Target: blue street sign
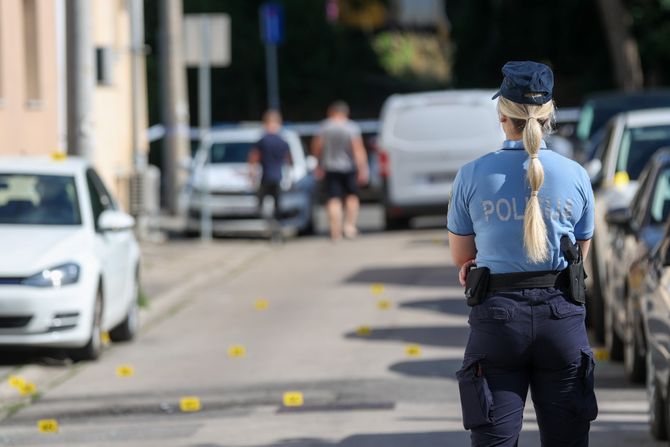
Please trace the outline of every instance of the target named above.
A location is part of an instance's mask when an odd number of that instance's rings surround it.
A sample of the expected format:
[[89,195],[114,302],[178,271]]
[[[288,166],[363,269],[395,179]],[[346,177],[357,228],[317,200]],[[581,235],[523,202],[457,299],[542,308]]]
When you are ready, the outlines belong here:
[[265,3],[260,7],[261,36],[265,44],[278,44],[283,42],[284,38],[284,14],[283,5],[276,3]]

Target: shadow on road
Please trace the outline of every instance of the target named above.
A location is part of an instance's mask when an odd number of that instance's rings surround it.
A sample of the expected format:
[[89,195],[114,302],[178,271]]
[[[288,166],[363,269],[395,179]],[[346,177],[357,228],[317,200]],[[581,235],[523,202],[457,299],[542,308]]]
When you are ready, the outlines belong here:
[[345,338],[375,341],[397,341],[428,346],[453,347],[461,347],[465,345],[468,337],[468,327],[432,326],[422,326],[420,327],[404,327],[382,328],[373,328],[369,334],[363,335],[356,332],[350,332],[345,334]]
[[16,350],[10,349],[4,349],[0,350],[0,366],[21,366],[31,364],[36,364],[44,366],[63,366],[69,364],[70,360],[64,351],[60,350],[35,349],[17,348]]
[[452,266],[441,265],[424,265],[401,267],[376,267],[363,269],[346,279],[346,283],[378,283],[396,285],[402,285],[428,287],[448,287],[459,286],[458,277],[458,270]]
[[465,316],[469,315],[470,307],[467,306],[465,298],[460,299],[447,298],[443,299],[432,299],[401,302],[398,307],[402,308],[424,310],[432,311],[440,313]]
[[394,364],[389,367],[390,371],[409,376],[427,378],[447,378],[454,379],[456,371],[461,367],[462,359],[434,359],[430,360],[426,360],[399,362]]

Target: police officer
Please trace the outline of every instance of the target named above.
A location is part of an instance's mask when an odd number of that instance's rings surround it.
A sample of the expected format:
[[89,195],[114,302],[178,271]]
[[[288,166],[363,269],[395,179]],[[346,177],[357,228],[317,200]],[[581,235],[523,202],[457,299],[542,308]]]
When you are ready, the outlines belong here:
[[450,248],[472,308],[469,317],[470,333],[462,367],[457,373],[465,429],[471,430],[472,446],[517,446],[528,387],[535,406],[542,447],[587,446],[590,423],[598,413],[593,386],[594,363],[584,324],[583,290],[574,293],[570,280],[584,281],[568,275],[571,261],[562,242],[586,256],[594,229],[593,194],[588,176],[580,165],[548,149],[542,138],[553,122],[553,73],[546,65],[528,61],[506,63],[502,69],[504,77],[500,90],[492,99],[498,98],[499,118],[507,138],[502,148],[463,166],[455,179],[448,211],[448,224]]

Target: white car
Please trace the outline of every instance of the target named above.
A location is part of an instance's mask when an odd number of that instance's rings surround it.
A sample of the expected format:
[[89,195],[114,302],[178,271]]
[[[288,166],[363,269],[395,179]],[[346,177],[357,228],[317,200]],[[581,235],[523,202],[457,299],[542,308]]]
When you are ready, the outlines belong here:
[[495,101],[491,99],[495,90],[454,90],[413,94],[393,95],[385,103],[382,112],[379,139],[381,175],[383,179],[385,218],[387,228],[405,228],[412,217],[425,214],[445,214],[449,195],[454,178],[462,165],[501,147],[504,135],[500,125]]
[[24,157],[20,158],[0,158],[0,245],[4,254],[0,258],[0,346],[26,346],[64,348],[74,360],[92,360],[100,355],[104,333],[108,331],[112,341],[132,340],[138,329],[139,262],[140,251],[132,230],[134,219],[121,211],[97,174],[86,161],[72,157],[68,159]]
[[604,137],[593,159],[584,165],[591,178],[595,195],[595,231],[586,265],[590,278],[589,288],[590,296],[590,304],[587,308],[589,320],[597,339],[606,343],[607,348],[611,348],[614,342],[612,327],[613,316],[610,303],[609,288],[613,281],[623,281],[625,278],[612,278],[610,273],[613,269],[607,264],[621,261],[617,253],[612,251],[613,238],[614,234],[604,218],[609,211],[629,207],[638,187],[638,177],[654,154],[660,148],[670,146],[670,108],[658,108],[620,113],[610,120],[604,129]]
[[[207,148],[198,149],[191,164],[189,179],[186,186],[180,194],[179,205],[180,214],[185,217],[187,232],[196,233],[200,230],[203,206],[208,206],[212,217],[212,228],[215,233],[263,233],[268,231],[267,220],[262,217],[269,212],[265,202],[262,211],[260,206],[257,192],[258,188],[250,174],[248,159],[250,151],[263,135],[263,129],[255,126],[212,131],[209,135]],[[296,131],[285,129],[280,134],[289,145],[291,158],[291,166],[285,166],[281,183],[280,212],[282,225],[303,233],[311,233],[314,223],[315,181],[309,159],[304,153],[302,144]]]

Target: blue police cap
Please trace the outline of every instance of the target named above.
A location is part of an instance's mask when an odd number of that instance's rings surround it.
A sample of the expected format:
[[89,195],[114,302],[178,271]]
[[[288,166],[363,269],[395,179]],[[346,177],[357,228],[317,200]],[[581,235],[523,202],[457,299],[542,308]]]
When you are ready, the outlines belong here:
[[[541,105],[551,100],[554,80],[552,71],[547,65],[531,61],[509,61],[501,68],[504,78],[499,91],[491,98],[494,99],[501,95],[505,98],[517,103]],[[530,92],[531,93],[540,95],[527,96]]]

